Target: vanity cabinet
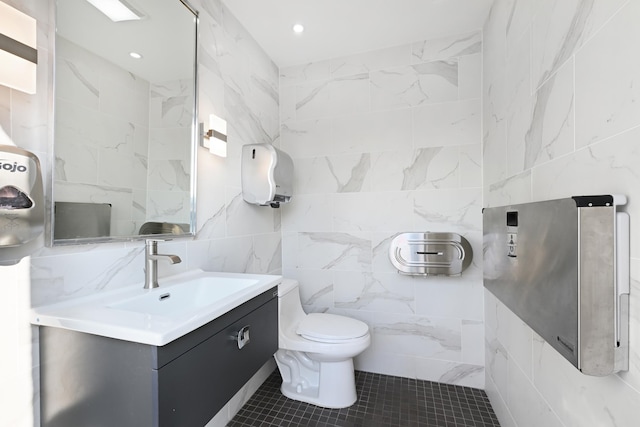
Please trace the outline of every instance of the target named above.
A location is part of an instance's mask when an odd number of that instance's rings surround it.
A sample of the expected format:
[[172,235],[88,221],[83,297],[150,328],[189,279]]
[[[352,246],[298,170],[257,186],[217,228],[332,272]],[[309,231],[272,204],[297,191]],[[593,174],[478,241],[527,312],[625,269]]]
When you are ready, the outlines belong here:
[[95,427],[140,427],[144,426],[177,427],[203,427],[278,349],[277,287],[273,287],[205,325],[163,346],[155,346],[120,340],[53,327],[40,326],[41,400],[41,426],[48,427],[90,426]]

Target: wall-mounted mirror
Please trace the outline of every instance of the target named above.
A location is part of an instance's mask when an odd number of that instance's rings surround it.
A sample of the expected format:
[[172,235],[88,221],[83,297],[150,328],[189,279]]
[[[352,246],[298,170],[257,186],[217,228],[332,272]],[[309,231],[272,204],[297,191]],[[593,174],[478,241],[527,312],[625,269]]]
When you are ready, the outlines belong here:
[[55,119],[52,212],[52,241],[54,245],[136,239],[151,235],[192,235],[195,230],[195,157],[197,131],[196,104],[196,79],[197,13],[182,0],[56,0],[55,83],[54,115]]

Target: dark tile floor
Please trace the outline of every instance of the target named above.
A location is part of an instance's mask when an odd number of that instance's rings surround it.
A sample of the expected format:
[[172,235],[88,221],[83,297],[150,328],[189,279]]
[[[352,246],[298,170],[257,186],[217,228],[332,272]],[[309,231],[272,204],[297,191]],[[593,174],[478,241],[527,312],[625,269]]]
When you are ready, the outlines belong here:
[[334,426],[349,427],[381,427],[385,426],[402,427],[416,427],[420,426],[437,427],[499,427],[499,423],[484,391],[479,389],[356,371],[356,387],[359,400],[349,408],[339,409],[328,409],[297,401],[284,397],[280,391],[281,379],[277,368],[227,426],[232,427],[261,426],[289,426],[322,427]]

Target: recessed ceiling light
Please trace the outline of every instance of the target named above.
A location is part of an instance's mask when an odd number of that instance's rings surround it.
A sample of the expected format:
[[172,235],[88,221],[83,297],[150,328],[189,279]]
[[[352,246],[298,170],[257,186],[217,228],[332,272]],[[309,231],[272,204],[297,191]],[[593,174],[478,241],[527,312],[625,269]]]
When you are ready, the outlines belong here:
[[136,52],[130,52],[129,55],[133,58],[137,59],[141,59],[142,57],[142,55]]
[[303,32],[304,30],[304,26],[301,24],[295,24],[293,27],[293,31],[298,34]]

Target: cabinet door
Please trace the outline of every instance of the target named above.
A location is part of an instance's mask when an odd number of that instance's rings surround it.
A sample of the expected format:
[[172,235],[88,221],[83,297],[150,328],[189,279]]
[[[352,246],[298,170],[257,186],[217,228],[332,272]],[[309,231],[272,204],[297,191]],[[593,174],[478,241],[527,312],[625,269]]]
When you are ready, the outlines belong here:
[[[277,297],[268,302],[174,360],[157,371],[159,426],[201,427],[209,421],[276,351],[278,342],[277,321]],[[248,342],[240,349],[236,338],[239,331],[248,325]]]

